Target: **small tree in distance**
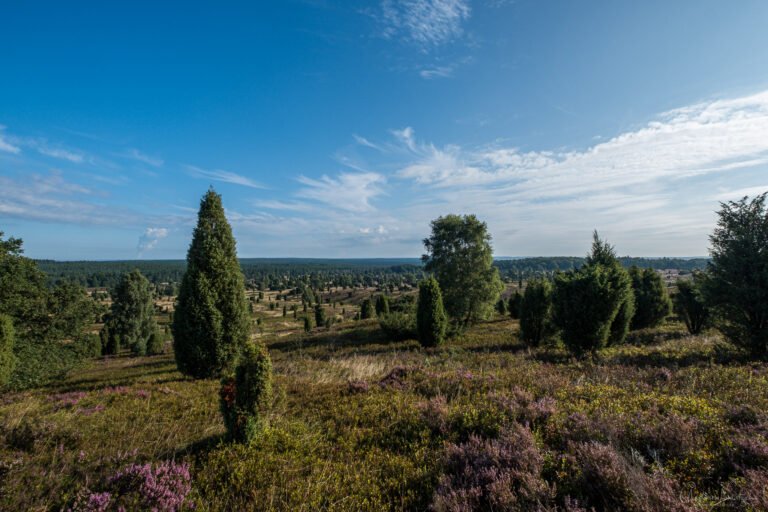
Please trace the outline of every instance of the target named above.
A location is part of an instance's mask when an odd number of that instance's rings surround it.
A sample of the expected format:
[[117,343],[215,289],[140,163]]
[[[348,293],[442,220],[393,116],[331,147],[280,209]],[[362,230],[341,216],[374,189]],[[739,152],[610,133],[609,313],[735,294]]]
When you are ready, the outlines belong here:
[[374,317],[376,313],[373,302],[368,297],[362,301],[360,308],[360,319],[369,319]]
[[130,348],[135,355],[142,355],[146,354],[147,343],[157,327],[154,317],[154,307],[150,282],[137,269],[128,273],[124,274],[114,293],[114,299],[108,321],[104,327],[106,331],[108,353],[115,354],[122,347]]
[[632,282],[636,308],[631,324],[631,329],[640,329],[654,327],[660,324],[671,313],[671,301],[667,292],[665,284],[658,272],[650,268],[643,269],[633,266],[629,271]]
[[388,315],[390,311],[389,298],[385,295],[379,295],[376,300],[375,307],[376,315],[380,317]]
[[510,296],[508,303],[508,309],[511,319],[520,319],[520,314],[522,299],[522,295],[517,289],[512,296]]
[[314,309],[315,323],[318,327],[325,326],[326,322],[326,316],[325,311],[321,305],[317,304]]
[[223,378],[220,393],[220,406],[228,436],[232,441],[247,442],[253,439],[263,428],[272,395],[272,364],[265,347],[248,342],[244,350],[233,375]]
[[473,215],[446,215],[431,222],[431,236],[423,241],[427,254],[422,256],[426,271],[432,273],[439,283],[446,311],[456,325],[462,327],[472,324],[489,316],[504,287],[497,268],[493,266],[493,258],[490,235],[486,224]]
[[438,282],[432,277],[426,279],[419,284],[419,295],[417,307],[417,332],[420,343],[424,346],[428,347],[440,345],[444,342],[447,328],[447,316],[443,304],[441,291]]
[[679,280],[677,283],[677,292],[673,298],[676,313],[681,317],[689,333],[693,335],[699,335],[709,320],[709,310],[702,294],[701,287],[702,273],[695,273],[692,280]]
[[542,279],[530,281],[527,286],[520,302],[520,339],[530,346],[538,347],[548,334],[548,330],[550,319],[550,314],[552,303],[552,286],[549,281]]

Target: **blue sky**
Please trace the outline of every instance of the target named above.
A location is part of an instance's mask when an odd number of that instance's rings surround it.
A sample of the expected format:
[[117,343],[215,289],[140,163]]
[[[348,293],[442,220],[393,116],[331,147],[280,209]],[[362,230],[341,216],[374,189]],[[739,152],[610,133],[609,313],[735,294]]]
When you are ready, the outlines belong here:
[[58,259],[182,258],[186,253],[200,197],[212,184],[223,196],[241,256],[352,257],[419,256],[432,219],[445,213],[475,213],[489,224],[497,255],[581,255],[587,251],[592,230],[597,228],[622,254],[688,256],[705,255],[719,202],[768,190],[768,7],[767,1],[617,1],[389,0],[362,2],[280,0],[271,2],[6,2],[0,9],[0,211],[0,231],[23,238],[28,256]]

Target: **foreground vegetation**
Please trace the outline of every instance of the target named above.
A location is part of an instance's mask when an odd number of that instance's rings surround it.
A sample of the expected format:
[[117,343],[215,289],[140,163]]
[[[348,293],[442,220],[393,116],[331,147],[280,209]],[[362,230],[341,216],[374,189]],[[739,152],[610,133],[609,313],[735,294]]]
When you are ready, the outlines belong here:
[[[132,357],[128,353],[101,359],[56,385],[4,396],[0,411],[0,510],[45,510],[72,506],[80,497],[109,492],[118,497],[115,474],[172,461],[181,485],[168,485],[184,508],[203,510],[390,510],[416,509],[463,510],[469,507],[529,510],[765,510],[768,454],[768,365],[750,362],[711,332],[691,338],[679,323],[630,334],[630,344],[601,350],[594,360],[574,360],[558,347],[527,348],[517,340],[518,322],[500,316],[471,328],[442,347],[423,349],[415,340],[389,341],[374,321],[352,322],[314,333],[272,337],[267,342],[274,366],[273,404],[264,433],[249,444],[227,444],[218,404],[219,380],[190,380],[178,374],[172,356]],[[148,491],[125,484],[120,489],[129,509],[140,509]]]

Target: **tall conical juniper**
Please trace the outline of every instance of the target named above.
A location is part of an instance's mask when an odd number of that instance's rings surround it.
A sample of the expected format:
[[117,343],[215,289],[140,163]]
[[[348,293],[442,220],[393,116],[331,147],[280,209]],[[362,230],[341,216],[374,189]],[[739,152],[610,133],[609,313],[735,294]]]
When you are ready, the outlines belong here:
[[182,279],[173,323],[174,349],[177,366],[182,373],[197,378],[217,376],[234,368],[243,348],[249,339],[251,328],[245,295],[244,280],[236,254],[236,244],[229,224],[225,216],[220,195],[210,188],[201,201],[197,224],[187,256],[187,269]]

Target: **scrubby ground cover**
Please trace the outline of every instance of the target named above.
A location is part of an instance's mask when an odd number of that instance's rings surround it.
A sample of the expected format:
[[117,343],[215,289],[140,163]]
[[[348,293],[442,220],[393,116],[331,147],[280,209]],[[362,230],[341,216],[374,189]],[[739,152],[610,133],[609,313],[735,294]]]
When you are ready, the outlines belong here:
[[254,314],[264,312],[263,335],[272,356],[275,377],[272,409],[265,432],[250,445],[225,442],[216,380],[188,380],[176,371],[172,355],[145,357],[120,356],[101,358],[55,385],[3,396],[0,405],[0,510],[107,510],[111,509],[216,510],[584,510],[765,510],[768,506],[768,364],[749,361],[711,332],[691,338],[678,323],[631,334],[628,344],[601,350],[594,359],[576,360],[557,347],[528,348],[518,341],[518,322],[501,317],[477,325],[440,347],[424,349],[414,340],[390,341],[374,321],[346,322],[305,335],[297,330],[279,335],[266,327],[283,322],[282,307],[263,312],[262,301]]

